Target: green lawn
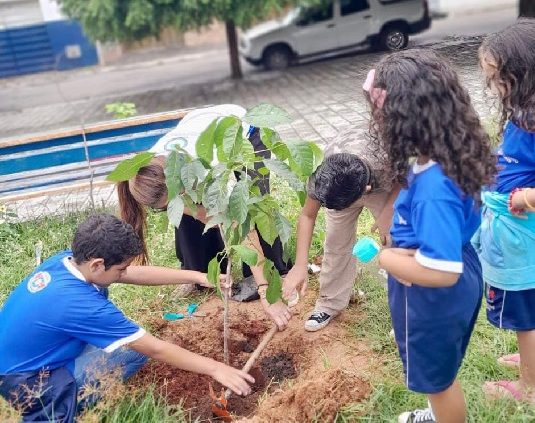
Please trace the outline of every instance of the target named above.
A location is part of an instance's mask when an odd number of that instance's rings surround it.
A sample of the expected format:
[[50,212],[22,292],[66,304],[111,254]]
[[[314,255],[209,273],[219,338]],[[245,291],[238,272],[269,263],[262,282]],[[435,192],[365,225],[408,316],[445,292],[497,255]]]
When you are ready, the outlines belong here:
[[[367,267],[357,285],[365,292],[365,301],[358,306],[363,308],[365,316],[354,323],[351,331],[352,335],[369,343],[380,359],[370,380],[374,381],[372,394],[367,402],[350,405],[340,412],[338,422],[360,421],[379,422],[392,422],[401,411],[427,405],[424,396],[411,393],[404,388],[401,366],[393,340],[388,336],[391,327],[383,281],[374,267]],[[535,409],[527,406],[504,402],[488,403],[483,397],[480,387],[484,381],[515,377],[515,373],[496,365],[496,358],[500,355],[515,351],[515,337],[510,333],[496,330],[487,323],[482,309],[460,376],[467,398],[470,422],[535,422]],[[0,305],[4,302],[9,293],[34,267],[34,245],[39,239],[44,243],[43,258],[47,257],[59,250],[68,248],[76,225],[87,214],[77,214],[64,217],[52,217],[18,224],[0,225]],[[84,417],[82,421],[127,422],[156,422],[187,421],[179,408],[168,406],[154,396],[152,390],[128,391],[119,387],[115,393],[109,394],[105,402]],[[172,295],[173,287],[155,288],[116,285],[110,291],[111,297],[126,314],[141,324],[150,326],[152,319],[167,309],[171,310],[186,304],[186,300]],[[172,266],[178,265],[174,253],[174,232],[169,228],[163,229],[160,215],[151,215],[148,241],[153,264]],[[299,212],[299,207],[293,195],[285,185],[275,182],[273,189],[281,203],[286,205],[286,214],[294,224]],[[319,220],[313,242],[311,256],[321,254],[323,239],[324,217],[322,213]],[[371,216],[366,212],[361,216],[360,235],[368,232],[372,222]],[[0,402],[0,421],[7,421],[14,414],[4,402]],[[292,239],[292,251],[295,243]]]

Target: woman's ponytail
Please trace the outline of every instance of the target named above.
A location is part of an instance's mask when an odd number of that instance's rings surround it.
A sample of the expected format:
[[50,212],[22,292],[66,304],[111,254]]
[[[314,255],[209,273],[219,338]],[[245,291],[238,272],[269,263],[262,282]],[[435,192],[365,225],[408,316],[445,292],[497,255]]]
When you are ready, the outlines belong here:
[[145,208],[135,199],[130,190],[128,181],[124,181],[117,184],[117,189],[120,215],[123,220],[131,225],[138,235],[142,243],[142,254],[135,260],[140,264],[145,266],[148,262],[148,256],[146,242],[145,238],[147,225]]
[[146,207],[150,207],[155,208],[167,199],[167,190],[164,171],[165,163],[165,157],[161,156],[157,156],[152,159],[150,163],[139,170],[136,176],[128,181],[124,181],[117,184],[118,199],[121,218],[132,226],[142,241],[143,249],[142,253],[138,259],[138,263],[143,265],[147,264],[149,260],[146,242],[147,218]]

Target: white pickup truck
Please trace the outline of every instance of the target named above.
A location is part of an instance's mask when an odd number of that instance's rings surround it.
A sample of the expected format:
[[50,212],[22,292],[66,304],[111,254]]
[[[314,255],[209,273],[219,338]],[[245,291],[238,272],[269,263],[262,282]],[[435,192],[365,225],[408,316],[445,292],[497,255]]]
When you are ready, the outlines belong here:
[[241,35],[239,44],[240,54],[249,62],[255,65],[263,65],[268,69],[283,69],[296,62],[301,62],[311,59],[348,53],[369,46],[391,50],[405,49],[410,35],[429,29],[431,22],[427,0],[335,0],[325,2],[313,7],[302,7],[293,9],[282,18],[263,23],[250,29]]

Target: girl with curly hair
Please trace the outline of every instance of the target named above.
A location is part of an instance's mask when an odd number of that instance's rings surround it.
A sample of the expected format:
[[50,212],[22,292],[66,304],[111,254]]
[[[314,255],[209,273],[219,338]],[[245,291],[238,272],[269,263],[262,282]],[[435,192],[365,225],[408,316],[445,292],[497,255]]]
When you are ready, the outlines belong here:
[[379,263],[388,273],[388,298],[395,335],[409,390],[428,395],[429,408],[402,413],[398,422],[465,422],[466,416],[464,397],[457,375],[476,321],[482,298],[483,284],[479,260],[470,240],[481,222],[477,201],[482,185],[492,182],[495,169],[488,138],[470,101],[455,72],[447,62],[431,50],[409,50],[385,56],[369,74],[364,87],[371,106],[371,134],[378,150],[386,153],[393,177],[404,185],[396,201],[391,231],[393,248],[382,250]]
[[520,379],[516,381],[505,381],[487,382],[484,386],[485,393],[490,397],[502,397],[535,403],[535,248],[535,139],[535,20],[523,19],[504,30],[488,37],[480,48],[480,63],[488,86],[499,99],[502,128],[502,142],[497,151],[499,169],[496,184],[483,193],[483,212],[481,229],[474,241],[479,254],[486,286],[487,316],[490,323],[498,328],[516,331],[520,354],[511,354],[501,357],[498,361],[503,364],[520,368]]

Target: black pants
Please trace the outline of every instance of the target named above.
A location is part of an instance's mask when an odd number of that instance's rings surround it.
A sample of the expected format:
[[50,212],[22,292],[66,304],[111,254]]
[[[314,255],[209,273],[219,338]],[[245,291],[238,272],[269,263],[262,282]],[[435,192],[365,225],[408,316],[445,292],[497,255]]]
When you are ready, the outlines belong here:
[[[219,229],[215,228],[210,229],[203,236],[204,224],[190,216],[184,215],[178,228],[175,228],[175,244],[176,256],[181,261],[183,270],[194,270],[202,272],[207,272],[209,262],[219,252],[224,251],[224,244]],[[284,262],[282,242],[277,237],[272,247],[259,236],[260,242],[265,257],[272,261],[280,274],[285,275],[291,267],[291,263]],[[255,129],[250,137],[251,144],[261,157],[270,158],[270,153],[261,141],[259,130]],[[249,172],[252,178],[258,177],[258,185],[262,194],[268,193],[270,189],[268,177],[261,175],[254,170]],[[244,277],[251,276],[250,266],[243,264],[242,268]],[[221,272],[226,273],[227,261],[223,260],[221,264]],[[255,163],[255,170],[264,166],[260,163]]]

